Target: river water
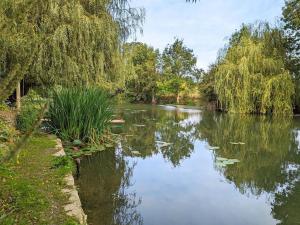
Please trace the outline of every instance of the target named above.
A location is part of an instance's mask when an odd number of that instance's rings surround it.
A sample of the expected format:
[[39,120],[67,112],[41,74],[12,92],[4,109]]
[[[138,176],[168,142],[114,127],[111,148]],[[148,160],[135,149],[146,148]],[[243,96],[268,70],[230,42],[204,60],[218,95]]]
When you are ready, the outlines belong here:
[[91,225],[234,225],[271,225],[276,224],[293,225],[300,224],[300,118],[284,119],[276,119],[260,116],[230,115],[204,111],[196,107],[170,106],[126,105],[117,109],[116,118],[122,118],[127,122],[123,125],[114,125],[111,130],[118,135],[118,143],[116,147],[84,158],[81,163],[81,174],[77,181],[80,198]]

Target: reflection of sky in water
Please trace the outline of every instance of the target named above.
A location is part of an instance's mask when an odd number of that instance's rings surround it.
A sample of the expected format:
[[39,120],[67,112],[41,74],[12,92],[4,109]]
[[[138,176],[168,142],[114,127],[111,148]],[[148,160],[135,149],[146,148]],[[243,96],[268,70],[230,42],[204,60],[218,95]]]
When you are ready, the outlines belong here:
[[[215,115],[192,108],[168,106],[151,107],[147,106],[134,106],[123,115],[126,122],[120,133],[132,135],[122,140],[118,149],[127,149],[119,154],[123,154],[128,165],[136,164],[129,179],[132,185],[125,188],[125,193],[136,193],[135,198],[143,200],[136,209],[143,219],[143,225],[273,225],[279,222],[276,218],[282,219],[295,214],[299,202],[295,200],[295,206],[287,208],[275,199],[275,195],[282,193],[292,194],[294,186],[299,185],[297,174],[299,170],[299,162],[297,154],[297,145],[300,150],[300,131],[294,124],[265,120],[261,117],[231,117],[227,115]],[[235,157],[242,161],[240,163],[223,168],[218,168],[215,161],[217,157]],[[96,161],[93,165],[92,171],[102,170],[101,164]],[[229,141],[243,141],[245,145],[232,145]],[[105,210],[105,206],[99,197],[99,211]],[[103,174],[104,178],[111,181],[111,174]],[[213,151],[207,146],[217,146],[220,148]],[[83,183],[87,186],[80,188],[89,190],[91,185]],[[127,153],[131,150],[137,151],[138,155]],[[133,124],[144,124],[144,127],[131,126]],[[97,199],[97,193],[93,193],[93,199]],[[276,206],[281,211],[273,211]],[[299,217],[295,216],[292,221],[296,221]],[[93,177],[87,177],[86,181],[93,179]],[[99,222],[99,225],[110,225]],[[165,148],[160,146],[166,144]],[[291,223],[281,223],[287,225]],[[138,107],[138,111],[134,107]]]
[[224,224],[237,225],[254,225],[260,225],[276,224],[276,221],[270,216],[271,212],[270,206],[267,200],[267,195],[262,195],[259,197],[243,195],[238,191],[232,183],[228,183],[220,173],[215,170],[213,163],[211,152],[206,149],[206,142],[195,141],[195,151],[191,157],[183,162],[180,167],[174,168],[170,163],[166,163],[165,159],[159,154],[150,158],[142,159],[138,159],[133,178],[134,185],[128,191],[136,191],[138,196],[142,196],[142,204],[138,207],[144,219],[145,225],[155,225],[159,224],[174,225],[200,225],[199,220],[202,224],[209,225],[220,225]]
[[194,125],[198,124],[201,120],[201,116],[200,112],[195,112],[197,113],[189,114],[188,113],[188,117],[185,119],[179,122],[180,126],[185,127],[188,125]]

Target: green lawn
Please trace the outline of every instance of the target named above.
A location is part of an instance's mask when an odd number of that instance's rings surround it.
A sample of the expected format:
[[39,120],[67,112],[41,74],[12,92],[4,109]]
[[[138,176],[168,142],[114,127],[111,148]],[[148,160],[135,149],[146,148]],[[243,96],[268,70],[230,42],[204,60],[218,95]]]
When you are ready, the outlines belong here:
[[63,181],[64,174],[71,170],[70,166],[61,165],[52,155],[55,153],[55,137],[51,137],[44,135],[36,135],[29,140],[22,150],[19,156],[11,162],[4,165],[0,165],[0,225],[28,225],[33,224],[42,225],[46,224],[55,225],[73,225],[77,224],[74,220],[68,217],[65,213],[63,207],[67,201],[67,197],[61,191],[65,185]]

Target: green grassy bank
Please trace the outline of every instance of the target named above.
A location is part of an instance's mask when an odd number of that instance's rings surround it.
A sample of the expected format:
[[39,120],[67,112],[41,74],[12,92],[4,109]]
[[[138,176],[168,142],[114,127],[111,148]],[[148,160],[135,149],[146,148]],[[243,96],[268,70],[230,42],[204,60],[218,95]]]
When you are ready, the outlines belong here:
[[66,165],[62,165],[52,156],[56,152],[55,145],[55,137],[40,134],[32,137],[24,147],[17,158],[11,162],[0,166],[0,225],[28,225],[32,224],[43,225],[73,225],[77,224],[74,219],[67,216],[63,208],[66,204],[68,198],[60,191],[66,186],[63,180],[65,174],[71,171],[71,166]]

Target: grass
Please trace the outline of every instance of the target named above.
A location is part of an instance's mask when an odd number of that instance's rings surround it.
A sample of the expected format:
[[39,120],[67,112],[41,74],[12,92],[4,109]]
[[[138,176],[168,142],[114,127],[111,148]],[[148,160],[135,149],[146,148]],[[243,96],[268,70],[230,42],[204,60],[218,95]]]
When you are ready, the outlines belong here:
[[96,142],[107,129],[112,118],[112,103],[110,98],[105,92],[98,88],[80,88],[64,88],[58,91],[54,91],[52,101],[50,105],[48,114],[50,119],[50,126],[54,132],[60,136],[64,140],[70,141],[79,140],[87,143]]
[[34,90],[30,90],[28,94],[21,99],[22,106],[20,111],[17,115],[16,120],[16,128],[22,132],[27,132],[31,130],[39,116],[40,112],[45,104],[46,104],[46,99],[41,98]]
[[55,139],[45,135],[39,135],[31,138],[27,144],[23,148],[17,159],[4,165],[0,165],[0,224],[11,225],[27,225],[31,224],[44,225],[76,225],[76,221],[66,215],[62,206],[67,203],[67,197],[61,191],[65,186],[63,179],[64,175],[72,170],[72,166],[66,159],[62,159],[62,163],[52,156],[55,152]]

